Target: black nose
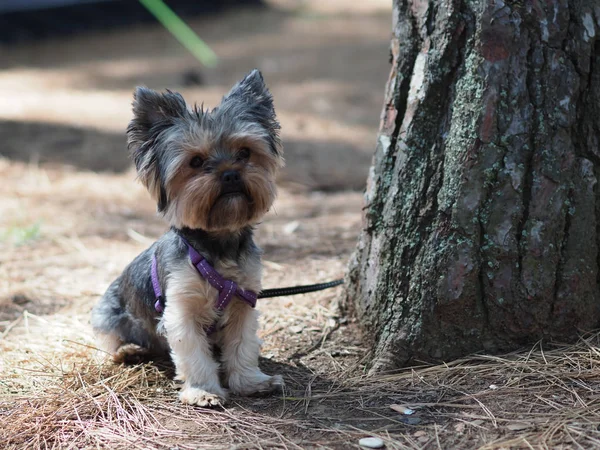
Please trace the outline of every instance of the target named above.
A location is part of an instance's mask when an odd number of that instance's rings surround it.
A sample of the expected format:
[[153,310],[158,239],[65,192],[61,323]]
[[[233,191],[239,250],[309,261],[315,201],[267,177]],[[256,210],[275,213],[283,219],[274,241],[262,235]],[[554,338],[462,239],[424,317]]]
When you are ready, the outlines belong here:
[[227,170],[221,174],[222,189],[222,193],[227,193],[240,191],[242,186],[241,176],[239,172],[235,170]]

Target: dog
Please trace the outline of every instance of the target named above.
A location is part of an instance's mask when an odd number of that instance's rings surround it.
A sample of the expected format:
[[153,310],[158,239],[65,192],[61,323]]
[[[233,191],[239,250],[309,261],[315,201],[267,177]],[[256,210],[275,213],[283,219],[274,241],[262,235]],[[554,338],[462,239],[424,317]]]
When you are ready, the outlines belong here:
[[[170,223],[170,230],[132,261],[112,284],[92,311],[92,325],[105,350],[118,362],[130,362],[142,358],[168,356],[174,364],[177,379],[184,381],[178,396],[183,403],[205,407],[214,407],[225,403],[228,392],[246,396],[282,391],[283,377],[265,375],[258,366],[261,342],[257,336],[258,314],[253,307],[261,287],[261,251],[252,238],[254,228],[269,209],[276,196],[276,173],[285,164],[272,97],[259,70],[253,70],[235,85],[216,108],[206,111],[203,106],[189,108],[181,95],[171,91],[160,93],[144,87],[135,88],[132,118],[127,130],[128,144],[139,178],[157,203],[157,211]],[[219,349],[219,358],[213,354],[213,349]]]

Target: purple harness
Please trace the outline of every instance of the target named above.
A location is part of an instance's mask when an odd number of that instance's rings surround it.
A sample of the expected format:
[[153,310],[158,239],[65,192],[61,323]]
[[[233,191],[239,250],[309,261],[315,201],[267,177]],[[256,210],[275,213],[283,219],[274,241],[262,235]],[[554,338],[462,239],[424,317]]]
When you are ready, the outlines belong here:
[[[188,246],[188,253],[191,261],[201,276],[207,280],[219,293],[215,306],[218,312],[222,312],[230,302],[234,295],[247,303],[253,308],[257,305],[257,294],[252,291],[242,289],[234,282],[224,278],[210,265],[206,259],[195,250],[187,240],[180,236],[181,240]],[[155,310],[159,313],[164,312],[165,302],[158,276],[157,263],[156,254],[152,254],[151,278],[156,300],[155,305]],[[215,323],[205,330],[208,335],[212,334],[216,329],[217,324]]]

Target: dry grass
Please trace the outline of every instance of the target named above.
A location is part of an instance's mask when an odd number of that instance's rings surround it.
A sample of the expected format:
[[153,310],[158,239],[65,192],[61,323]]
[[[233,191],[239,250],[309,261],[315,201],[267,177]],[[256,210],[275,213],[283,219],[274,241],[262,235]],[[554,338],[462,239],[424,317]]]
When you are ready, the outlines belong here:
[[79,367],[65,371],[53,366],[47,366],[42,369],[45,373],[44,390],[35,389],[35,394],[13,394],[9,404],[2,404],[2,412],[5,425],[0,434],[6,448],[82,448],[87,447],[128,448],[167,448],[177,446],[183,448],[212,448],[239,443],[258,443],[275,439],[285,443],[285,439],[276,429],[286,421],[273,418],[265,422],[254,416],[245,417],[227,410],[201,412],[181,405],[173,401],[173,382],[152,365],[124,368],[83,362]]
[[[593,448],[600,444],[600,405],[597,398],[600,385],[600,336],[595,334],[584,337],[576,344],[543,349],[539,344],[529,351],[502,356],[474,356],[443,365],[407,369],[397,373],[368,377],[359,375],[360,363],[348,372],[336,370],[333,360],[346,358],[340,352],[343,335],[352,329],[352,325],[340,327],[306,357],[275,361],[262,360],[267,370],[283,373],[288,385],[282,398],[251,399],[233,398],[227,409],[207,410],[185,406],[176,401],[177,385],[172,381],[169,368],[146,365],[127,367],[103,363],[91,345],[86,324],[72,317],[59,315],[43,318],[25,313],[19,325],[7,331],[2,347],[3,376],[0,385],[0,440],[6,448],[279,448],[349,448],[365,435],[375,435],[385,440],[388,448],[409,449],[436,448]],[[416,412],[405,416],[391,409],[392,404],[406,405]]]
[[600,386],[600,335],[591,334],[572,345],[554,345],[545,350],[539,343],[529,351],[500,356],[472,356],[444,365],[415,368],[397,374],[383,375],[373,379],[364,379],[353,386],[364,395],[364,400],[377,399],[383,394],[396,403],[408,405],[422,416],[428,434],[411,433],[420,437],[418,448],[428,445],[437,446],[437,440],[446,444],[440,447],[475,447],[483,449],[502,448],[596,448],[600,442],[600,406],[598,393]]

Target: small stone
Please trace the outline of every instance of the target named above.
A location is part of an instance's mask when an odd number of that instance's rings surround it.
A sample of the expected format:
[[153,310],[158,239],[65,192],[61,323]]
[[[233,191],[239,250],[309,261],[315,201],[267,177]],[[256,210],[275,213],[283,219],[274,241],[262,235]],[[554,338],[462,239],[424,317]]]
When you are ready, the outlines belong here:
[[290,326],[289,329],[292,333],[297,333],[295,334],[301,333],[304,329],[304,327],[299,325],[292,325],[294,326]]
[[410,425],[418,425],[420,422],[421,424],[421,419],[418,417],[401,417],[399,420],[404,423]]
[[384,442],[380,439],[375,437],[370,437],[366,438],[363,438],[359,440],[359,445],[363,447],[376,449],[385,447],[384,446]]
[[182,84],[187,87],[190,86],[199,86],[205,84],[204,78],[200,72],[193,70],[188,70],[182,74]]
[[21,306],[31,302],[31,299],[30,299],[26,296],[23,294],[17,293],[19,294],[15,294],[12,298],[12,302],[16,304]]
[[293,234],[299,227],[301,223],[297,221],[293,221],[288,223],[283,227],[283,230],[284,234],[289,235]]
[[390,404],[390,408],[402,414],[408,415],[412,415],[415,411],[412,409],[408,407],[401,405],[396,404],[392,404],[391,406]]

